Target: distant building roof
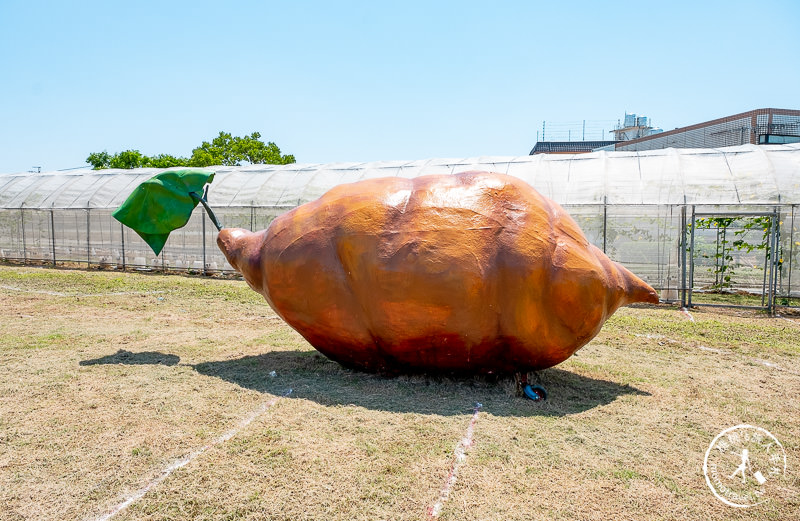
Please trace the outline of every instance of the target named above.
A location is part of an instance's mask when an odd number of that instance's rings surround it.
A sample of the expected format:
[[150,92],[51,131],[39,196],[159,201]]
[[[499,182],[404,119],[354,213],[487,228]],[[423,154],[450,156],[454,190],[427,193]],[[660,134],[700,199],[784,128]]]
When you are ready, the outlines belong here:
[[551,141],[537,142],[529,155],[545,153],[588,153],[598,148],[616,144],[618,142],[613,141]]
[[762,108],[651,135],[635,139],[618,142],[615,146],[617,151],[639,151],[672,148],[716,148],[749,144],[782,144],[800,141],[800,110],[768,108]]

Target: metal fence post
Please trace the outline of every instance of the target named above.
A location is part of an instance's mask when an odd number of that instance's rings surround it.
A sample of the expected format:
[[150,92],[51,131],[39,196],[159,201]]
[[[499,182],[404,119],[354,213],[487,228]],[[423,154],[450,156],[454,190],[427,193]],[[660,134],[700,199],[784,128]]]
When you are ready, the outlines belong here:
[[660,211],[660,206],[656,206],[656,278],[657,284],[664,288],[664,281],[662,277],[662,244],[661,240],[662,236],[661,229],[661,223],[662,221]]
[[781,239],[781,222],[780,208],[776,208],[775,244],[775,269],[773,286],[774,286],[773,296],[774,300],[773,305],[773,312],[777,303],[777,298],[780,287],[780,276],[782,269],[782,260],[783,256],[781,251],[781,247],[780,243]]
[[774,207],[771,222],[768,254],[770,255],[769,272],[768,299],[767,306],[769,315],[774,314],[775,304],[776,280],[779,257],[777,250],[777,240],[778,210]]
[[774,306],[777,306],[777,299],[781,284],[782,260],[783,258],[781,246],[781,229],[782,219],[780,206],[776,210],[775,246],[776,255],[775,259],[774,294],[775,301]]
[[[720,237],[721,233],[719,225],[716,228],[716,244],[714,273],[715,275],[715,286],[719,286],[721,282],[720,277]],[[724,255],[724,244],[723,246],[723,257]]]
[[603,211],[603,252],[606,253],[607,247],[607,196],[604,196]]
[[673,213],[674,209],[673,205],[668,206],[669,216],[665,210],[663,226],[659,239],[660,251],[658,264],[660,269],[659,274],[659,280],[664,281],[664,285],[668,291],[667,294],[668,296],[671,289],[671,255],[672,251],[669,242],[669,234],[668,229],[673,219]]
[[51,207],[50,214],[51,241],[52,249],[53,265],[55,268],[56,264],[56,245],[55,236],[54,215],[54,211]]
[[686,218],[686,206],[684,205],[681,209],[681,225],[679,238],[681,259],[681,307],[685,309],[687,301],[687,293],[686,288],[687,284],[686,257],[687,257],[686,246],[687,225]]
[[763,271],[762,290],[762,294],[761,305],[769,307],[768,301],[766,301],[768,293],[767,281],[767,277],[769,269],[770,257],[769,253],[772,241],[771,229],[772,223],[772,219],[770,219],[770,234],[768,239],[765,244],[766,246],[764,261]]
[[206,260],[206,215],[203,211],[202,216],[202,243],[203,265],[203,275],[207,275]]
[[791,278],[793,265],[794,245],[795,207],[795,205],[791,205],[790,237],[789,238],[790,248],[788,270],[787,292],[787,296],[791,299],[791,292],[792,288],[791,283]]
[[[780,242],[781,228],[782,221],[781,216],[782,209],[781,200],[781,194],[777,193],[777,200],[778,206],[774,206],[774,210],[776,218],[776,226],[775,230],[776,234],[775,246],[776,256],[775,272],[774,293],[774,297],[775,301],[773,307],[777,304],[777,295],[779,291],[780,281],[780,275],[782,258],[782,254]],[[770,118],[770,126],[771,124],[771,116]]]
[[696,216],[695,218],[696,208],[693,204],[692,209],[690,232],[690,246],[689,251],[690,255],[689,260],[689,283],[688,292],[687,307],[692,307],[692,294],[694,278],[694,261],[693,263],[695,248],[695,226]]
[[26,237],[25,233],[24,212],[24,201],[20,207],[20,212],[22,231],[23,258],[23,263],[27,265],[27,254]]
[[91,258],[90,247],[90,211],[88,207],[86,209],[86,230],[87,252],[87,270],[90,266],[91,262],[90,256]]
[[124,238],[125,232],[124,225],[120,223],[121,231],[121,252],[122,266],[123,272],[126,268],[125,247],[125,236]]

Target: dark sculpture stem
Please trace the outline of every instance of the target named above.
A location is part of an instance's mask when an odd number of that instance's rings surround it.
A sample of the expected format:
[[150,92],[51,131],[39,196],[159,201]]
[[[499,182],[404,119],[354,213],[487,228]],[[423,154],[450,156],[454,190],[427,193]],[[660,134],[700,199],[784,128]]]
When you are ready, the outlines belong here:
[[193,198],[199,201],[203,206],[212,222],[219,232],[223,228],[213,211],[210,207],[207,202],[208,186],[206,186],[203,196],[199,196],[196,192],[189,192],[189,195]]

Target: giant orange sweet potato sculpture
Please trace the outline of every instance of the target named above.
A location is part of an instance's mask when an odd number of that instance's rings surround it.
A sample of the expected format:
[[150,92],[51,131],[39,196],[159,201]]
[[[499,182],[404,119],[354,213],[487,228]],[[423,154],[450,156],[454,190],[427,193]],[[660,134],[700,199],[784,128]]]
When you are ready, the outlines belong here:
[[468,172],[456,175],[372,179],[336,187],[317,200],[301,206],[275,219],[267,230],[254,233],[240,229],[222,229],[217,242],[231,264],[291,327],[297,330],[320,352],[344,365],[372,371],[391,372],[419,371],[434,372],[510,373],[538,370],[560,363],[595,336],[608,316],[621,306],[634,302],[659,302],[655,290],[592,245],[562,208],[517,178],[484,172]]

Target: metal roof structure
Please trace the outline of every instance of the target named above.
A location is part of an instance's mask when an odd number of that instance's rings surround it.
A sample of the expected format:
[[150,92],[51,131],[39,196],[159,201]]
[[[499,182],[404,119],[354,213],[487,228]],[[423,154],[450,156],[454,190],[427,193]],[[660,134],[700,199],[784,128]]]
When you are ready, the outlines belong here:
[[615,145],[618,141],[541,141],[536,143],[529,155],[548,153],[588,153],[600,148]]

